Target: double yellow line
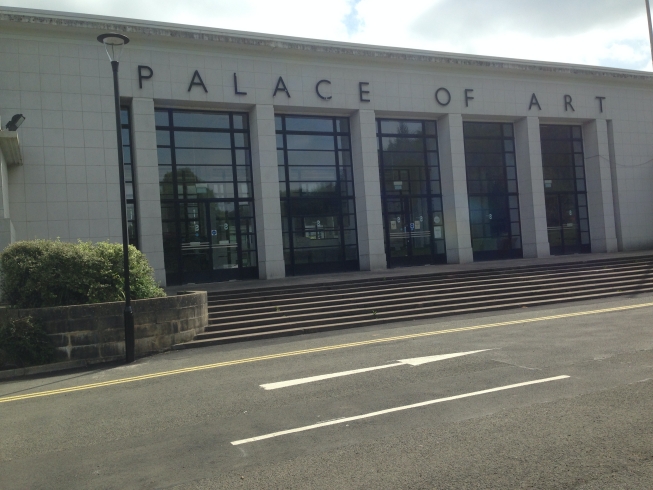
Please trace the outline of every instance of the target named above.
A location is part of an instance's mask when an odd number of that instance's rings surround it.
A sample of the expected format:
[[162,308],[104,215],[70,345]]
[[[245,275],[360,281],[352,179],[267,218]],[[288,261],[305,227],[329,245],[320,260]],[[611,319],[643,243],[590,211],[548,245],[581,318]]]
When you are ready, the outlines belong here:
[[143,375],[72,387],[0,398],[0,404],[9,402],[68,393],[158,378],[175,375],[249,363],[348,348],[438,335],[462,332],[514,325],[591,315],[649,307],[653,306],[653,302],[648,303],[554,315],[472,326],[433,331],[348,343],[294,351],[222,362]]

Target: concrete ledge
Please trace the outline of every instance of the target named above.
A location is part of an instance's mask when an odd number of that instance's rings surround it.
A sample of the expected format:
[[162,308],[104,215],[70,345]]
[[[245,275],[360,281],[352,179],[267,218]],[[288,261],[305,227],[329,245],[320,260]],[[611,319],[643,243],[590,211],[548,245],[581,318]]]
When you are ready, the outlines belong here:
[[0,129],[0,150],[4,156],[8,166],[17,166],[23,164],[22,154],[21,154],[17,132],[13,131],[4,131]]
[[[87,365],[83,363],[113,361],[125,356],[123,312],[124,302],[94,304],[30,309],[5,309],[0,312],[0,318],[5,321],[20,318],[31,317],[42,325],[55,345],[58,363],[21,369],[7,370],[15,374],[6,376],[4,371],[0,379],[18,375],[33,374],[55,370],[54,366],[61,366],[73,363],[68,369]],[[208,324],[207,292],[181,292],[173,296],[132,301],[135,320],[135,348],[136,358],[168,350],[174,345],[192,340],[196,334],[203,332]]]

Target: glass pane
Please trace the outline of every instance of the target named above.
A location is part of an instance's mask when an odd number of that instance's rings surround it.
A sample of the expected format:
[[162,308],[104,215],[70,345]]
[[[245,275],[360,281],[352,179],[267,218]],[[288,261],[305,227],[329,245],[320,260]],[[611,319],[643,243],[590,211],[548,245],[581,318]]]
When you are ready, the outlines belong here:
[[330,118],[325,118],[286,116],[285,120],[286,122],[286,131],[322,132],[332,133],[334,129],[333,126],[333,120]]
[[247,134],[245,133],[235,133],[234,136],[234,143],[235,147],[241,148],[245,148],[249,147],[249,139]]
[[179,112],[175,111],[173,114],[173,123],[175,127],[209,128],[216,129],[229,129],[229,114],[219,114],[195,112]]
[[540,125],[540,131],[541,139],[544,140],[557,139],[561,139],[566,140],[570,138],[570,133],[569,126],[544,125]]
[[486,138],[498,138],[502,136],[501,124],[491,123],[464,122],[463,125],[464,134],[465,138],[473,138],[477,137]]
[[337,179],[336,167],[289,167],[289,181],[336,181]]
[[249,150],[238,150],[238,149],[234,151],[236,158],[236,165],[251,165],[251,158]]
[[247,114],[235,114],[234,113],[233,118],[234,129],[239,130],[247,130],[248,128],[248,118]]
[[198,149],[197,149],[197,148],[191,149],[175,149],[176,165],[232,165],[232,155],[231,150]]
[[294,149],[317,150],[334,150],[335,141],[333,136],[305,135],[292,135],[288,134],[286,137],[287,141],[287,148],[290,150]]
[[295,150],[287,152],[288,158],[288,165],[294,166],[299,165],[307,166],[308,165],[331,166],[335,166],[336,162],[336,154],[332,151],[307,151]]
[[157,145],[162,146],[169,146],[170,144],[170,135],[169,131],[165,130],[157,130],[156,133]]
[[174,131],[175,147],[198,148],[231,148],[231,141],[229,133],[200,132]]
[[233,181],[233,167],[229,166],[181,166],[177,165],[177,176],[178,182],[229,182]]
[[169,116],[168,111],[161,111],[157,110],[156,112],[155,110],[155,122],[156,126],[168,126],[169,124]]
[[157,148],[157,152],[158,164],[161,165],[172,165],[171,150],[167,148],[166,148]]
[[390,120],[392,121],[383,120],[381,123],[381,132],[384,134],[395,134],[408,135],[412,134],[419,135],[423,134],[422,121],[408,121]]
[[384,151],[411,151],[424,152],[424,143],[422,138],[394,137],[382,137],[382,147]]

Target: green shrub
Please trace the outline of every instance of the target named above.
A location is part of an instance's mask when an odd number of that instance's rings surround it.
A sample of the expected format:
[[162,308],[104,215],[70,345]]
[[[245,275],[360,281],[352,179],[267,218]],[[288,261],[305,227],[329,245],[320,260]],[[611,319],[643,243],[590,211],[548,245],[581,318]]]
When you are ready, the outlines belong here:
[[[3,299],[12,306],[20,308],[32,308],[119,301],[124,300],[123,262],[122,245],[105,242],[94,244],[90,242],[67,243],[59,241],[34,240],[14,243],[6,248],[0,255],[0,265]],[[140,299],[165,296],[164,292],[154,281],[152,269],[144,255],[134,247],[129,246],[130,286],[132,299]]]
[[50,363],[55,360],[55,351],[54,346],[41,326],[29,317],[6,321],[0,325],[0,369],[4,366],[12,366],[23,367]]

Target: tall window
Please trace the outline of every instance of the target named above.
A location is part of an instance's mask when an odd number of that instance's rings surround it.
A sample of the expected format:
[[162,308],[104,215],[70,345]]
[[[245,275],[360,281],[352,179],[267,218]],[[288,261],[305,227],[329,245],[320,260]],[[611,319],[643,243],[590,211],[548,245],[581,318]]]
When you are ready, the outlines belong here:
[[275,119],[276,125],[284,253],[287,275],[359,269],[349,126],[348,118],[292,116],[278,115]]
[[580,126],[542,125],[540,128],[548,236],[551,255],[578,253],[587,253],[591,251],[583,150],[582,131]]
[[202,112],[161,109],[155,112],[156,121],[165,267],[169,284],[215,281],[258,277],[248,122],[247,114]]
[[436,121],[392,120],[379,119],[377,123],[377,128],[384,223],[384,233],[388,266],[411,265],[446,262],[439,162],[438,155]]
[[522,249],[514,140],[512,124],[469,122],[463,124],[472,246],[475,260],[480,260],[522,257]]
[[131,140],[131,123],[129,107],[121,107],[121,124],[123,147],[124,171],[127,211],[128,233],[129,244],[133,245],[137,248],[139,247],[138,238],[138,228],[137,224],[135,184],[134,175],[133,156]]

